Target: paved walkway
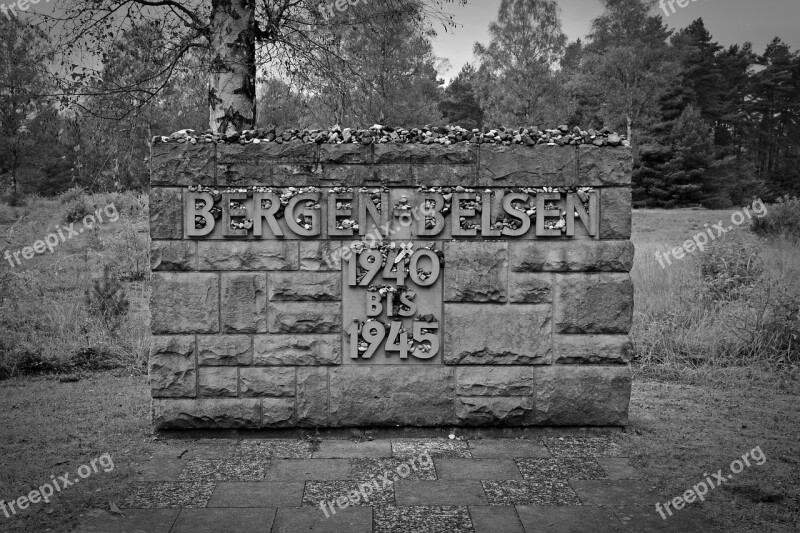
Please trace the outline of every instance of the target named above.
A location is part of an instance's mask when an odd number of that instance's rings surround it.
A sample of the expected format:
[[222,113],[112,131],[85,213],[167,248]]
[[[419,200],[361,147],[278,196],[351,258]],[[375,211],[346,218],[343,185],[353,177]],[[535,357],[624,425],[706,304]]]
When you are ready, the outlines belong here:
[[127,499],[120,505],[122,516],[102,511],[91,512],[74,531],[84,533],[203,533],[208,532],[253,533],[304,532],[378,533],[395,532],[445,533],[458,532],[490,533],[654,531],[674,532],[715,531],[704,519],[700,507],[684,508],[664,521],[655,510],[655,502],[666,502],[671,496],[655,494],[647,481],[641,479],[622,455],[612,436],[521,439],[445,439],[325,440],[318,442],[299,440],[171,440],[140,469],[140,478],[130,485]]

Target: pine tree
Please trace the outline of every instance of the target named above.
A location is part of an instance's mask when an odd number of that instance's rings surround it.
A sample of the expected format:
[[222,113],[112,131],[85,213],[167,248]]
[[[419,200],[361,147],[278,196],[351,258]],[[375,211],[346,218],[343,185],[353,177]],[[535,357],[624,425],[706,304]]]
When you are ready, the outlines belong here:
[[475,67],[468,63],[462,69],[459,73],[446,88],[444,92],[444,98],[439,104],[439,109],[447,123],[457,125],[469,129],[483,127],[484,115],[476,96],[474,84],[476,73]]

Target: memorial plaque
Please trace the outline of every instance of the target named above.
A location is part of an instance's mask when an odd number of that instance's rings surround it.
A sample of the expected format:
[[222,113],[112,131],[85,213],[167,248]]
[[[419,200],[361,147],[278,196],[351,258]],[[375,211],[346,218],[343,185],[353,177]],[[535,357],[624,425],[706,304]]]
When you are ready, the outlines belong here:
[[[292,141],[288,145],[211,143],[191,153],[214,161],[216,174],[203,173],[188,187],[185,174],[170,176],[165,158],[185,156],[154,144],[153,195],[164,203],[151,223],[159,292],[152,298],[153,331],[159,346],[182,342],[197,360],[161,357],[153,367],[154,416],[160,427],[250,427],[398,425],[624,425],[631,386],[627,350],[632,298],[629,273],[633,252],[621,229],[630,227],[630,168],[620,174],[621,162],[630,157],[629,148],[614,147],[391,144],[308,144]],[[497,384],[480,390],[481,375],[492,384],[503,376],[527,376],[527,387]],[[368,403],[379,396],[386,410],[372,414]],[[198,384],[193,387],[186,378],[189,365]],[[605,195],[614,209],[603,212]],[[591,411],[573,408],[590,402]],[[594,378],[597,385],[582,390]]]

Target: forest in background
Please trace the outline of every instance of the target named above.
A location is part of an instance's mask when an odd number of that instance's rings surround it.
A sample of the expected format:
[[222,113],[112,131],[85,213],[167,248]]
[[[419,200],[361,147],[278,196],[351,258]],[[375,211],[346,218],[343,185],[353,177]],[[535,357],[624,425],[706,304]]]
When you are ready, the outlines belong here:
[[[304,53],[283,56],[261,47],[257,81],[257,126],[263,128],[368,127],[376,123],[406,127],[453,124],[468,128],[550,128],[561,125],[612,129],[629,135],[635,155],[634,194],[637,207],[728,207],[744,204],[756,196],[768,201],[800,191],[800,54],[777,37],[761,52],[748,44],[719,46],[700,18],[682,30],[670,30],[650,0],[602,0],[604,11],[585,38],[568,43],[555,0],[503,0],[490,29],[490,42],[474,44],[474,59],[446,86],[441,76],[447,58],[436,58],[431,42],[437,31],[451,30],[453,22],[432,21],[424,0],[399,0],[380,9],[369,3],[338,13],[333,22],[320,19]],[[208,47],[188,46],[176,56],[176,33],[164,16],[130,16],[106,42],[99,42],[82,57],[64,51],[64,37],[33,19],[0,19],[0,191],[11,201],[24,194],[56,195],[76,186],[92,191],[146,190],[150,138],[186,128],[208,130],[208,73],[213,59]],[[458,8],[452,6],[453,20],[458,24]],[[78,6],[72,16],[86,14]],[[369,16],[369,24],[356,23]]]

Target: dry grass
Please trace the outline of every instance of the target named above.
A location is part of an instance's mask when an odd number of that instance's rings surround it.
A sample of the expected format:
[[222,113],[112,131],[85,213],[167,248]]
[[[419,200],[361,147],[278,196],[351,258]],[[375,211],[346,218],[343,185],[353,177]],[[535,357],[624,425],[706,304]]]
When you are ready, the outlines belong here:
[[[122,366],[132,370],[141,370],[146,360],[149,329],[147,322],[147,220],[146,197],[107,194],[88,198],[87,202],[101,208],[113,203],[120,212],[120,220],[103,224],[95,230],[89,230],[58,245],[53,253],[46,252],[12,267],[4,257],[0,263],[0,327],[5,332],[0,341],[0,378],[47,371],[68,372],[75,370]],[[0,254],[6,250],[17,251],[55,231],[55,226],[62,223],[62,205],[57,201],[32,197],[24,208],[0,208],[2,238]],[[107,264],[120,279],[125,280],[130,310],[118,329],[109,328],[100,317],[93,315],[86,305],[85,294],[95,278],[101,276]]]
[[638,251],[632,274],[636,291],[633,336],[639,369],[649,374],[682,375],[706,379],[755,379],[780,374],[779,387],[797,387],[800,340],[800,326],[796,312],[800,303],[800,246],[789,240],[761,241],[743,227],[724,235],[708,249],[662,268],[655,257],[656,252],[664,253],[704,230],[705,226],[723,220],[729,225],[731,211],[709,211],[681,210],[674,211],[642,210],[634,213],[634,240]]
[[728,474],[731,462],[759,446],[768,460],[762,465],[747,468],[724,485],[710,492],[703,509],[723,531],[745,532],[795,532],[800,521],[800,446],[797,435],[800,419],[796,395],[781,393],[766,385],[736,381],[736,386],[714,387],[707,382],[695,385],[640,378],[634,383],[629,426],[624,437],[633,463],[646,479],[668,497],[679,496],[709,475],[721,469]]
[[[800,392],[797,349],[780,341],[798,330],[797,304],[800,300],[800,246],[790,240],[758,241],[745,227],[727,235],[712,249],[662,269],[654,257],[656,251],[664,253],[703,230],[705,225],[730,220],[731,211],[645,210],[634,212],[634,240],[638,249],[633,275],[636,293],[633,336],[637,357],[630,423],[626,436],[634,463],[664,494],[679,496],[710,473],[728,469],[731,462],[759,445],[768,458],[765,466],[749,468],[725,486],[713,491],[704,509],[724,530],[794,532],[800,520],[800,465],[797,433],[800,426],[797,396]],[[708,276],[709,267],[723,264],[722,276]],[[731,284],[718,282],[732,278],[731,273],[742,276]],[[753,249],[753,263],[740,261]]]
[[24,495],[50,481],[52,475],[60,476],[68,472],[73,480],[79,466],[108,453],[113,460],[114,469],[107,473],[100,470],[82,482],[66,489],[47,505],[38,504],[9,520],[0,513],[0,532],[69,531],[81,512],[89,508],[109,508],[109,502],[121,503],[126,481],[154,446],[149,421],[149,403],[146,379],[138,375],[132,377],[118,370],[114,373],[97,373],[76,383],[60,383],[52,377],[0,380],[0,428],[4,428],[0,448],[0,499],[11,500]]

